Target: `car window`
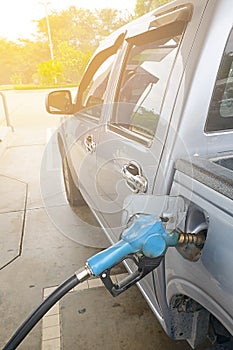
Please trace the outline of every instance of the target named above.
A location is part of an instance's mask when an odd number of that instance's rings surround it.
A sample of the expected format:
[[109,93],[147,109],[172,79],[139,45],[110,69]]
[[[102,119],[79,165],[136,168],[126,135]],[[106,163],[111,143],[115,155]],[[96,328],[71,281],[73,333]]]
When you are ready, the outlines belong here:
[[84,75],[80,84],[76,104],[76,109],[79,113],[96,118],[100,117],[104,100],[106,96],[107,86],[112,68],[115,61],[116,55],[122,44],[124,39],[124,34],[120,34],[113,45],[104,50],[99,52],[92,60],[87,69]]
[[211,101],[205,127],[205,132],[213,132],[220,131],[233,130],[233,29],[230,35],[222,57],[221,63],[219,68]]
[[110,74],[116,54],[114,54],[107,58],[101,65],[97,70],[93,76],[88,86],[83,94],[83,108],[86,108],[85,112],[90,115],[94,114],[96,118],[99,117],[101,113],[102,107],[105,97],[107,84],[109,79]]
[[174,30],[168,30],[161,38],[154,34],[154,40],[151,32],[149,40],[144,40],[143,35],[135,43],[131,45],[115,101],[116,103],[115,112],[113,117],[111,123],[150,140],[154,135],[157,127],[166,88],[172,67],[175,59],[183,28],[178,32],[173,23]]

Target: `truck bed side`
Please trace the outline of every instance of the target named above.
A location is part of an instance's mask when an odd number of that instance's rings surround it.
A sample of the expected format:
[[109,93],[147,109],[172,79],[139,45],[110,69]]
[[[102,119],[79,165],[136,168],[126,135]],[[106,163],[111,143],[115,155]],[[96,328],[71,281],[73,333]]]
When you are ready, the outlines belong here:
[[231,160],[224,162],[224,159],[233,159],[233,154],[228,153],[220,157],[215,155],[207,158],[193,157],[189,160],[178,160],[176,164],[176,171],[171,193],[173,195],[179,195],[185,198],[187,204],[190,209],[187,215],[185,227],[180,228],[190,232],[198,231],[198,227],[203,227],[202,224],[206,224],[207,230],[206,242],[199,258],[194,262],[191,258],[183,256],[180,252],[174,249],[170,249],[166,257],[166,274],[167,296],[169,304],[175,295],[186,295],[196,301],[209,311],[232,333],[233,327],[233,277],[232,279],[233,263],[232,255],[233,249],[233,172],[231,168]]

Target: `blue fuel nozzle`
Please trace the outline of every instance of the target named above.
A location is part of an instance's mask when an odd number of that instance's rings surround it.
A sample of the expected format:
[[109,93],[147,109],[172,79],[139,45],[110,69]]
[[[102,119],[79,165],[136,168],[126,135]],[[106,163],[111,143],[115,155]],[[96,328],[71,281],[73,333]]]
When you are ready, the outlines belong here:
[[162,222],[158,218],[153,215],[142,215],[135,215],[133,222],[129,227],[125,229],[121,237],[121,240],[112,246],[98,253],[87,260],[87,263],[93,274],[93,275],[98,276],[104,271],[114,266],[126,258],[129,254],[141,253],[148,258],[155,258],[164,256],[168,247],[177,245],[179,240],[179,233],[177,232],[167,233],[164,228]]

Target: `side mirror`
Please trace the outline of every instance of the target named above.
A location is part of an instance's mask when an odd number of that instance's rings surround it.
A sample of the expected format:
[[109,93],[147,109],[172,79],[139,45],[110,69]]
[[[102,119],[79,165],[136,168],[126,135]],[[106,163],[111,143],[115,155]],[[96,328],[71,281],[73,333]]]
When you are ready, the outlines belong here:
[[68,90],[60,90],[51,92],[47,95],[46,102],[46,109],[48,113],[55,114],[73,114],[74,110],[74,105],[73,107],[71,92]]

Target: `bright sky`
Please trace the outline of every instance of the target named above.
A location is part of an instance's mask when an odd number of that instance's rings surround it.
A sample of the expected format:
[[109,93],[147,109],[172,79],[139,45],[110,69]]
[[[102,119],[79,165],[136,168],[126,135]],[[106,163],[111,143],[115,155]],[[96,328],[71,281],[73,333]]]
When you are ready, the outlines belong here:
[[[31,35],[36,32],[36,25],[32,20],[37,20],[45,16],[45,7],[41,3],[47,2],[44,0],[3,0],[0,5],[0,37],[14,41],[18,38],[31,38]],[[69,8],[69,6],[73,5],[77,7],[88,8],[92,10],[109,7],[116,8],[122,10],[127,9],[131,14],[134,10],[136,0],[49,0],[48,11],[55,10],[60,11],[60,10]]]

